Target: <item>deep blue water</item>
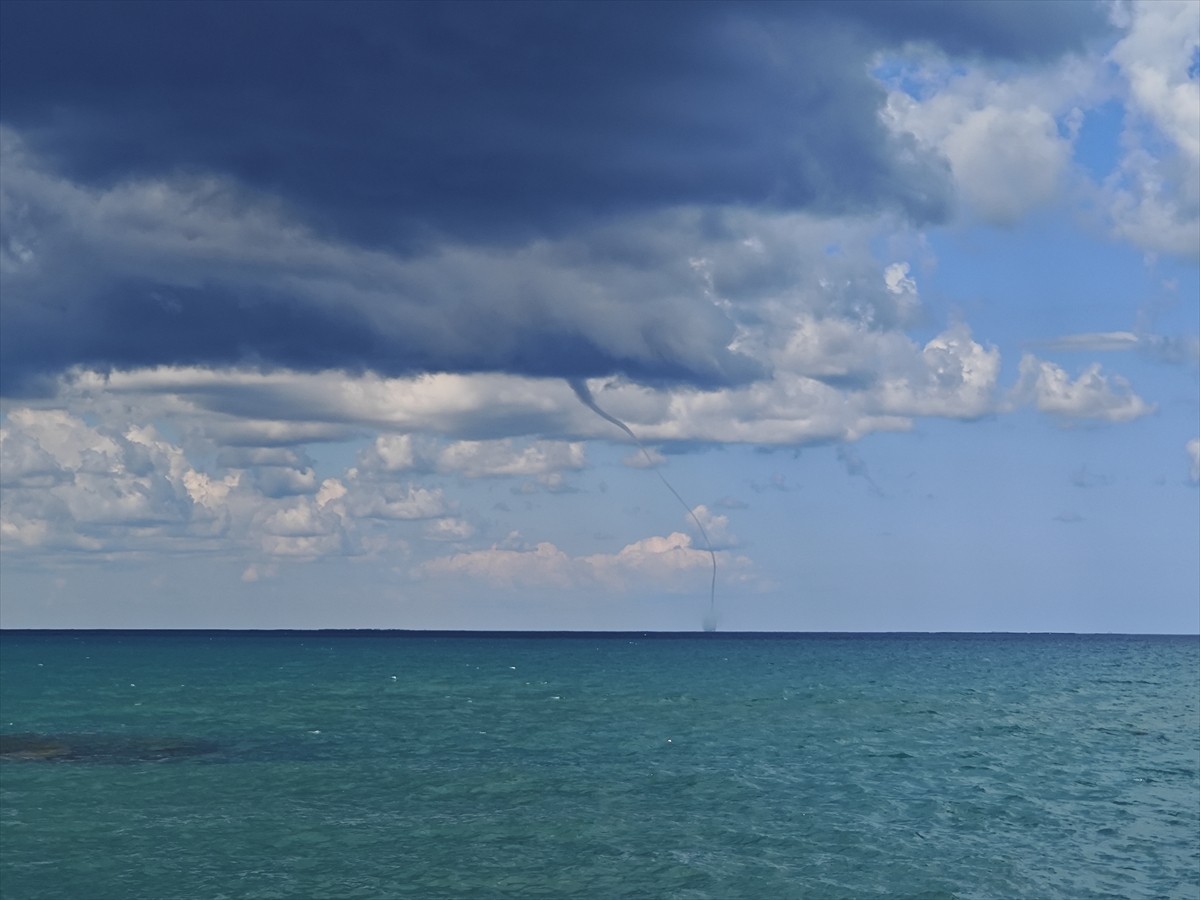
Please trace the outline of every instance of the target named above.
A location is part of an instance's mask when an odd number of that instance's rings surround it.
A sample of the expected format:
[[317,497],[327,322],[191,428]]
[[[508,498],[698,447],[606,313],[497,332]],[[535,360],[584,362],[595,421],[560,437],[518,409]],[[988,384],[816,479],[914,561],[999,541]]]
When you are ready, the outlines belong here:
[[6,632],[0,635],[0,897],[21,898],[630,897],[663,898],[1195,898],[1200,895],[1200,639],[1193,637],[973,635],[420,635],[400,633]]

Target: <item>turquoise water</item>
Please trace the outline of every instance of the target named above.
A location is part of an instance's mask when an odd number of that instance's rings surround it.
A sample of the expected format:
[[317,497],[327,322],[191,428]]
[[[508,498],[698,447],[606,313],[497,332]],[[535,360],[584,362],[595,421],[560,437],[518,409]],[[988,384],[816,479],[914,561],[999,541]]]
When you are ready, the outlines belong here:
[[1188,637],[920,635],[676,636],[428,636],[380,633],[6,633],[0,636],[0,727],[6,743],[0,770],[0,894],[7,900],[38,898],[644,897],[651,898],[1196,898],[1200,893],[1200,639]]

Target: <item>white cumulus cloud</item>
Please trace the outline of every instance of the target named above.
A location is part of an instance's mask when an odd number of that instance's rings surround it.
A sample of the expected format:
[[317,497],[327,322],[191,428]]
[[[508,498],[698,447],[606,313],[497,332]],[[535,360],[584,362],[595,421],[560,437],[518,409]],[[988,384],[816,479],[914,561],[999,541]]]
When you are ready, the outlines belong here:
[[1104,375],[1099,364],[1089,365],[1075,380],[1059,366],[1027,354],[1021,359],[1019,380],[1011,396],[1017,402],[1031,402],[1039,410],[1064,420],[1075,419],[1086,419],[1109,422],[1127,422],[1152,413],[1155,408],[1136,394],[1127,380],[1120,375]]
[[883,118],[895,131],[913,136],[921,145],[942,154],[950,164],[958,196],[967,212],[987,223],[1010,226],[1035,209],[1055,201],[1063,191],[1072,160],[1074,135],[1080,115],[1079,104],[1086,104],[1097,94],[1100,62],[1068,58],[1046,71],[1021,71],[1018,75],[997,68],[994,72],[981,64],[969,66],[932,54],[921,60],[904,64],[901,77],[884,77],[889,92]]
[[[694,590],[711,568],[711,557],[708,551],[696,547],[690,535],[679,531],[665,536],[653,536],[632,542],[615,553],[571,556],[551,542],[541,542],[529,547],[514,534],[489,548],[462,552],[429,560],[417,567],[415,575],[425,578],[465,578],[484,582],[496,588],[548,588],[599,587],[622,592],[649,585],[657,589],[673,592]],[[742,583],[753,583],[753,565],[748,558],[720,551],[717,555],[721,580]]]
[[1127,32],[1110,53],[1127,86],[1127,114],[1123,138],[1126,150],[1118,168],[1105,183],[1115,233],[1148,250],[1173,254],[1193,259],[1200,258],[1200,81],[1192,75],[1200,45],[1200,5],[1190,0],[1142,0],[1131,5],[1115,7],[1115,14]]

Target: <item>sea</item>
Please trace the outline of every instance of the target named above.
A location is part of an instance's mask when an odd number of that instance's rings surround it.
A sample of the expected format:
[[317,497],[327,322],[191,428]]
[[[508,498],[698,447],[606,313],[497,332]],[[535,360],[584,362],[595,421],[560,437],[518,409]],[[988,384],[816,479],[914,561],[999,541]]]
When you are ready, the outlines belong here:
[[1200,898],[1200,636],[953,634],[761,634],[301,632],[5,632],[0,638],[0,892],[4,900],[145,900],[245,898],[978,898],[1181,898]]

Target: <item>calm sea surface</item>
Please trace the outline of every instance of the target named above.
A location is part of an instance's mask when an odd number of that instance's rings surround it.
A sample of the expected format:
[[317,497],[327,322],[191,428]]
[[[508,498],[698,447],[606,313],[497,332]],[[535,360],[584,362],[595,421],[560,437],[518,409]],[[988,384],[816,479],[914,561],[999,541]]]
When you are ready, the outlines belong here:
[[6,633],[0,636],[0,897],[23,898],[623,898],[1188,898],[1200,897],[1200,639],[1191,637],[935,635],[436,636],[395,633]]

